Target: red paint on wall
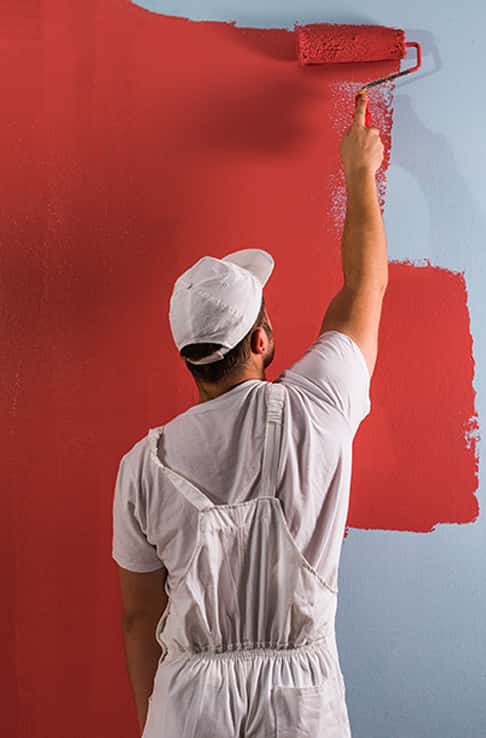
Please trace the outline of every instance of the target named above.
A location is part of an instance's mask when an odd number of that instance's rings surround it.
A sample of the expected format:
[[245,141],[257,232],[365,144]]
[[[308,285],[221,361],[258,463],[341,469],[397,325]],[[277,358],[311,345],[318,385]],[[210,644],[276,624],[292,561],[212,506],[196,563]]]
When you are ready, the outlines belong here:
[[[165,422],[197,400],[195,388],[172,343],[168,319],[169,296],[176,277],[203,254],[223,255],[240,247],[261,246],[275,255],[276,269],[265,293],[278,344],[270,380],[299,357],[317,336],[324,311],[341,284],[339,231],[343,216],[338,141],[351,112],[353,93],[363,82],[394,70],[394,63],[301,69],[296,61],[293,34],[282,30],[247,30],[220,23],[197,23],[151,14],[127,2],[54,3],[44,5],[42,19],[9,16],[13,43],[3,44],[4,57],[2,206],[3,402],[8,422],[1,425],[4,466],[3,586],[11,620],[5,623],[3,645],[5,711],[1,719],[5,734],[38,738],[134,736],[135,715],[125,669],[121,633],[114,615],[119,596],[111,553],[111,511],[115,473],[121,455],[151,427]],[[372,385],[372,412],[357,435],[349,526],[427,531],[438,522],[471,522],[477,515],[475,449],[464,440],[474,408],[472,349],[463,277],[443,270],[392,264],[382,323],[380,355]],[[386,90],[369,101],[389,152],[391,118]]]
[[430,532],[437,523],[465,523],[474,521],[478,514],[475,442],[478,430],[472,385],[474,368],[465,283],[462,275],[430,266],[418,267],[411,264],[392,264],[390,281],[383,308],[384,318],[380,331],[380,354],[372,381],[372,416],[363,423],[354,450],[353,482],[348,522],[352,527]]

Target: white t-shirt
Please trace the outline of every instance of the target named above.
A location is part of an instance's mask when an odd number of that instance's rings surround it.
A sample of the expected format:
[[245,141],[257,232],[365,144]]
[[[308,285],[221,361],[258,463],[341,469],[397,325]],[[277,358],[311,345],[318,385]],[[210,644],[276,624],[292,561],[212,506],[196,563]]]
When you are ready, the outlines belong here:
[[[338,568],[349,503],[353,439],[360,423],[370,412],[370,377],[363,353],[351,337],[336,331],[329,331],[320,335],[303,356],[277,379],[286,389],[282,420],[283,426],[281,451],[284,461],[277,490],[289,528],[302,554],[330,586],[337,590]],[[197,486],[214,504],[229,504],[249,500],[259,494],[265,424],[265,380],[246,380],[215,399],[192,406],[165,425],[158,452],[162,462]],[[121,567],[137,572],[152,571],[166,566],[169,588],[184,573],[192,553],[191,543],[196,541],[198,514],[150,456],[148,439],[145,435],[120,460],[113,502],[113,558]]]

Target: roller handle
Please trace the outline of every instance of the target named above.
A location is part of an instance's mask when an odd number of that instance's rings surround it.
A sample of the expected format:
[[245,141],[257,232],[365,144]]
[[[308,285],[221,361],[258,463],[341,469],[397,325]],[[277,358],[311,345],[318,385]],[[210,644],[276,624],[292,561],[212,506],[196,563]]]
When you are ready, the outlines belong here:
[[[370,127],[371,123],[371,115],[369,109],[369,101],[367,98],[366,102],[365,117],[365,125],[366,127]],[[360,92],[356,96],[355,101],[356,106],[361,96]]]

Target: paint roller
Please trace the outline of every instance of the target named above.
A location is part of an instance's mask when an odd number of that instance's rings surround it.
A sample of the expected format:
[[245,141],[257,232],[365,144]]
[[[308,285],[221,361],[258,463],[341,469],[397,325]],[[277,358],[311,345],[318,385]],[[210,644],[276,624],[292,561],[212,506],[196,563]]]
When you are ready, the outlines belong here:
[[[368,62],[399,60],[405,57],[410,46],[416,49],[416,65],[407,69],[375,80],[364,85],[357,93],[356,100],[371,87],[417,71],[421,65],[421,47],[417,42],[405,42],[405,32],[400,29],[368,25],[346,25],[317,23],[303,26],[296,25],[297,47],[298,59],[302,65]],[[366,126],[370,126],[370,116],[367,99],[366,112]]]

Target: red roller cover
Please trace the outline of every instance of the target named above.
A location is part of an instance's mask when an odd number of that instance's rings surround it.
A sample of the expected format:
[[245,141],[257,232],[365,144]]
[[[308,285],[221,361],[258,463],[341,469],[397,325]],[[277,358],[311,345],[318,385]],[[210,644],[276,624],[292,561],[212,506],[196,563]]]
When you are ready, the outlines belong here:
[[316,24],[311,24],[303,26],[296,26],[298,58],[301,64],[368,62],[401,59],[406,55],[405,36],[404,30],[380,26],[363,25]]

